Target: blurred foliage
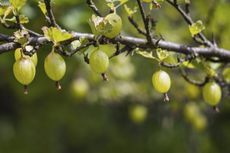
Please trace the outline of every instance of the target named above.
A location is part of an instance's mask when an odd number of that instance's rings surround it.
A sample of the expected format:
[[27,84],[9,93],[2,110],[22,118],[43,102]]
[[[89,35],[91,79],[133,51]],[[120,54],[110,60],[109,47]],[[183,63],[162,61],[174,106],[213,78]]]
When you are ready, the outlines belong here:
[[[114,152],[127,153],[154,152],[169,153],[208,153],[213,152],[217,153],[230,152],[230,126],[229,122],[230,112],[230,98],[225,96],[220,105],[221,112],[217,114],[208,106],[202,100],[199,88],[192,86],[184,81],[177,70],[165,70],[170,74],[172,81],[172,88],[169,93],[171,103],[163,103],[163,96],[154,91],[151,82],[152,73],[160,69],[156,61],[144,58],[138,55],[130,56],[121,55],[112,59],[108,73],[109,82],[104,82],[98,74],[92,72],[89,67],[84,61],[82,55],[76,55],[70,58],[65,58],[67,65],[67,74],[61,82],[64,90],[56,92],[54,83],[45,75],[43,63],[45,57],[51,50],[50,46],[45,46],[38,51],[38,62],[36,78],[29,88],[29,95],[25,96],[21,85],[15,80],[12,70],[14,59],[14,52],[0,55],[0,71],[1,75],[0,86],[0,153],[72,153],[76,152],[87,153],[110,153]],[[213,33],[221,47],[230,49],[229,37],[230,33],[230,21],[227,16],[230,12],[230,4],[228,0],[216,0],[206,1],[193,0],[192,5],[192,15],[197,21],[202,20],[206,28],[204,31],[210,38]],[[83,0],[53,0],[54,10],[58,23],[65,28],[81,32],[90,32],[88,20],[92,13]],[[157,22],[156,33],[161,35],[167,40],[182,43],[192,44],[189,29],[177,12],[171,7],[164,3],[161,10],[153,10],[153,14]],[[41,33],[41,29],[46,23],[44,17],[37,6],[37,0],[30,0],[22,11],[29,18],[30,23],[25,26]],[[124,8],[118,8],[118,14],[122,14],[123,24],[123,34],[141,37],[129,23]],[[130,110],[137,106],[141,108],[141,118],[141,124],[133,122]],[[104,15],[109,11],[104,0],[94,0]],[[196,79],[203,75],[200,71],[192,69],[188,72]],[[13,30],[6,30],[1,25],[0,30],[6,34],[12,34]],[[141,22],[141,18],[138,12],[134,19]],[[132,8],[136,4],[130,0],[127,4]]]

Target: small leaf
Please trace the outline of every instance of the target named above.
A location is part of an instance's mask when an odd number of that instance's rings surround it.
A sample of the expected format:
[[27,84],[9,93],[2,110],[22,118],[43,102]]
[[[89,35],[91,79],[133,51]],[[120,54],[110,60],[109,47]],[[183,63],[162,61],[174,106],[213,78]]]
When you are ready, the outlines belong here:
[[153,59],[158,61],[158,59],[152,55],[152,52],[142,51],[138,50],[136,53],[146,58]]
[[29,39],[29,35],[28,31],[24,30],[19,30],[15,32],[14,31],[15,41],[16,42],[17,42],[21,44],[21,45],[25,45],[28,41]]
[[169,52],[169,56],[162,61],[165,62],[169,64],[177,64],[178,62],[177,57],[175,53]]
[[0,8],[0,16],[4,15],[6,10],[7,10],[9,6],[5,5],[1,5]]
[[51,41],[56,44],[63,41],[67,40],[73,37],[73,35],[72,34],[67,32],[67,31],[59,29],[55,27],[47,28],[49,27],[43,27],[42,29],[45,36],[49,41]]
[[205,29],[205,26],[204,26],[202,21],[200,20],[199,20],[195,23],[194,23],[190,26],[189,27],[190,32],[192,36],[193,37]]
[[169,54],[167,50],[164,50],[160,48],[157,48],[156,51],[158,57],[161,61],[165,59],[169,56]]
[[114,0],[106,0],[107,6],[112,10],[114,10],[115,6],[114,4]]
[[15,9],[19,10],[25,5],[27,0],[9,0],[11,4]]
[[[29,21],[28,17],[24,16],[25,15],[20,15],[19,17],[21,25],[22,24],[24,24],[29,22]],[[13,18],[6,18],[5,21],[13,22],[16,23],[17,21],[16,22],[16,17],[11,17]]]
[[48,14],[47,13],[46,6],[44,2],[40,1],[39,0],[38,5],[44,15]]
[[4,13],[3,19],[4,19],[9,15],[12,13],[13,9],[13,8],[14,7],[11,6],[7,7],[7,8]]
[[190,69],[194,69],[196,67],[193,65],[194,64],[188,61],[186,61],[182,63],[183,66]]
[[132,16],[133,14],[137,12],[137,7],[136,7],[133,9],[129,8],[125,3],[124,7],[126,12],[127,12],[128,16]]
[[24,16],[25,15],[21,15],[19,16],[20,20],[20,23],[24,24],[29,22],[29,21],[28,17]]

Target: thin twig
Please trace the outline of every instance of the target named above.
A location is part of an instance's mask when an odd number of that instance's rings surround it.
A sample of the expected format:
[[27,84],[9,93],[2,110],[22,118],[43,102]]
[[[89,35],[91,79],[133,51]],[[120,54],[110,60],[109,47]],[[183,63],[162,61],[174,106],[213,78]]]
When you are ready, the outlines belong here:
[[140,28],[133,18],[130,16],[128,18],[130,22],[136,29],[139,33],[145,36],[146,36],[146,32],[145,32],[141,29]]
[[63,52],[62,54],[66,56],[72,56],[81,50],[90,46],[94,44],[94,42],[89,42],[81,46],[70,52]]
[[[170,4],[179,12],[186,22],[190,25],[192,25],[194,22],[190,16],[190,15],[185,12],[187,11],[184,11],[176,1],[166,0],[169,4]],[[194,40],[199,43],[201,43],[207,46],[212,46],[212,44],[205,36],[202,32],[198,33],[197,36],[203,41],[201,42],[197,39],[194,37]]]
[[209,81],[209,78],[207,77],[205,77],[205,80],[200,82],[197,81],[190,78],[189,77],[189,76],[185,70],[181,68],[180,67],[180,71],[183,78],[188,82],[196,86],[202,87],[203,86]]
[[[195,53],[196,55],[204,57],[206,59],[212,58],[217,58],[221,61],[219,62],[223,62],[227,63],[230,62],[230,51],[222,48],[216,47],[193,47],[167,41],[163,40],[159,41],[161,42],[158,42],[158,47],[162,49],[181,54],[190,55],[194,54]],[[132,47],[138,47],[144,49],[154,49],[155,47],[148,44],[146,40],[144,39],[134,37],[124,36],[120,36],[113,39],[109,39],[108,42],[114,44],[120,43],[123,45],[128,45]],[[76,32],[74,33],[73,33],[75,41],[77,39],[79,39],[84,38],[90,41],[95,41],[95,37],[93,34]],[[14,42],[9,42],[11,43],[7,43],[0,45],[0,54],[3,53],[16,49],[15,46],[16,46]],[[50,42],[44,37],[31,37],[30,40],[30,44],[32,45],[36,44],[43,45]],[[159,40],[154,38],[151,40],[155,43]],[[73,40],[72,37],[71,40]]]
[[0,35],[0,42],[11,42],[15,39],[14,38],[7,35],[1,34]]
[[102,16],[98,9],[94,3],[93,0],[86,0],[86,2],[91,9],[93,10],[96,15],[102,17]]
[[49,24],[49,26],[57,27],[60,28],[58,24],[56,22],[52,9],[51,4],[51,0],[44,0],[46,8],[47,14],[47,18],[48,16],[47,20]]
[[142,5],[142,2],[139,0],[137,0],[138,5],[140,10],[143,22],[145,27],[146,33],[146,39],[147,39],[149,44],[153,44],[152,39],[152,37],[149,25],[150,22],[149,21],[151,20],[147,19],[147,17],[145,13],[144,9]]

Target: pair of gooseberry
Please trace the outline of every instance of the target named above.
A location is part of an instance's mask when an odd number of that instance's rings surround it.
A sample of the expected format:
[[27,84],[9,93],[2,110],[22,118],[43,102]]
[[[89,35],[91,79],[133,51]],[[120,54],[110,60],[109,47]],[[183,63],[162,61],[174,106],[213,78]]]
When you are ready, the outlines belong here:
[[[16,49],[15,53],[15,57],[16,61],[13,66],[13,71],[14,75],[18,82],[19,82],[24,85],[25,89],[25,92],[23,93],[28,94],[27,87],[34,79],[36,72],[37,59],[37,55],[35,52],[31,57],[26,55],[25,56],[21,49]],[[57,82],[64,76],[66,69],[66,65],[64,59],[58,54],[53,51],[46,57],[44,65],[45,71],[48,77],[53,80]],[[58,83],[58,89],[60,89],[60,85]]]
[[[221,90],[220,86],[216,83],[214,82],[210,82],[206,84],[205,85],[202,90],[203,97],[204,101],[210,105],[215,107],[219,102],[220,102],[222,93]],[[158,92],[163,93],[167,93],[170,88],[171,84],[171,81],[169,75],[168,76],[167,72],[161,70],[153,74],[152,79],[152,83],[154,87]]]

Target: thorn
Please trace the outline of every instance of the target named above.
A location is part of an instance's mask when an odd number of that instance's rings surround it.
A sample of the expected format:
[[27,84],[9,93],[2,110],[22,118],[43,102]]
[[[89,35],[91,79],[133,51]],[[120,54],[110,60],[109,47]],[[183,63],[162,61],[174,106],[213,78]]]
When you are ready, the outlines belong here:
[[160,38],[154,43],[156,44],[154,44],[157,49],[161,40],[165,40],[164,39],[160,34]]
[[24,85],[24,94],[27,95],[28,95],[28,86],[26,85]]
[[104,81],[109,81],[108,76],[107,77],[106,73],[102,73],[101,75]]
[[164,102],[169,102],[170,101],[169,97],[167,93],[162,94],[164,95]]
[[60,91],[62,88],[59,81],[56,81],[55,84],[57,90]]

